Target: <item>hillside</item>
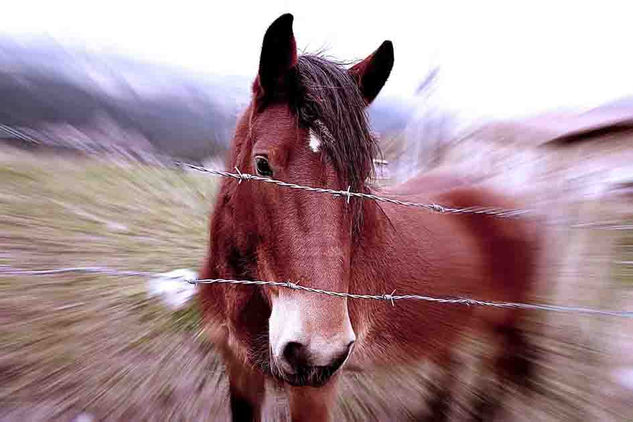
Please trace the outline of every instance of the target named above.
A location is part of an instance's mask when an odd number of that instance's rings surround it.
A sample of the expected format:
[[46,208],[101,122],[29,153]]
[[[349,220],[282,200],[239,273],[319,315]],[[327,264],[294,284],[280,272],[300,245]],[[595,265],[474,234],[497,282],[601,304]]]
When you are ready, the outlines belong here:
[[[68,48],[46,39],[24,40],[0,38],[0,124],[15,128],[46,144],[94,148],[117,146],[135,150],[150,150],[177,157],[196,161],[221,152],[227,147],[239,112],[248,101],[250,82],[247,78],[214,75],[212,68],[207,75],[163,65],[147,63],[120,56],[96,54],[78,47]],[[374,128],[380,133],[403,130],[412,110],[404,100],[379,99],[369,110]]]

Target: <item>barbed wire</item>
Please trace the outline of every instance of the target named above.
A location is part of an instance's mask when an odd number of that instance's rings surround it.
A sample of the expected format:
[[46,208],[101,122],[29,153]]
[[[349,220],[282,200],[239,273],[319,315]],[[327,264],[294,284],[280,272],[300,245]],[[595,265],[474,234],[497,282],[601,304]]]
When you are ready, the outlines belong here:
[[[542,215],[535,209],[508,209],[476,206],[461,208],[449,207],[433,203],[423,203],[404,201],[393,198],[359,192],[354,192],[349,190],[339,190],[301,185],[241,172],[237,167],[235,173],[203,167],[188,163],[176,161],[175,164],[180,167],[185,167],[200,172],[222,177],[237,179],[239,184],[244,180],[252,180],[272,184],[283,187],[327,194],[335,196],[346,197],[347,203],[353,197],[361,199],[371,200],[424,209],[434,212],[448,214],[474,214],[485,215],[503,218],[513,218]],[[607,230],[633,230],[633,224],[607,224],[603,222],[591,222],[570,225],[569,228],[597,228]],[[556,226],[560,223],[556,221],[548,221],[543,224]]]
[[288,188],[333,195],[346,198],[347,202],[349,203],[350,198],[356,198],[381,202],[389,203],[397,205],[420,208],[439,213],[448,214],[476,214],[507,218],[523,216],[534,212],[534,210],[526,209],[506,209],[490,207],[482,207],[478,206],[462,208],[449,207],[433,203],[421,203],[408,201],[404,201],[393,198],[366,193],[350,191],[350,187],[346,190],[338,190],[326,188],[320,188],[296,184],[274,179],[241,172],[236,166],[235,173],[219,170],[212,169],[183,162],[175,162],[178,167],[185,167],[197,171],[223,177],[236,179],[240,183],[245,180],[249,180],[272,184],[283,187]]
[[588,314],[629,318],[633,318],[633,311],[626,311],[570,306],[520,303],[516,302],[503,302],[485,301],[471,298],[453,297],[447,298],[415,294],[395,294],[395,290],[389,294],[370,294],[352,293],[333,291],[310,287],[287,281],[244,280],[222,279],[200,279],[179,275],[171,275],[167,273],[157,273],[141,271],[117,270],[104,267],[72,267],[42,270],[29,270],[16,268],[5,265],[0,265],[0,276],[15,275],[45,275],[78,272],[123,276],[149,276],[176,280],[196,285],[207,284],[221,284],[278,287],[343,298],[363,300],[373,300],[390,302],[394,307],[396,301],[407,300],[416,300],[444,304],[501,308],[517,308],[531,310],[538,310],[558,312]]
[[[5,265],[0,265],[0,276],[17,275],[50,275],[77,272],[108,275],[154,277],[177,280],[195,285],[211,284],[252,285],[271,287],[278,287],[343,298],[386,301],[395,306],[395,302],[401,300],[418,300],[443,304],[474,306],[483,306],[499,308],[520,308],[524,309],[587,314],[633,318],[633,311],[623,311],[572,306],[485,301],[471,298],[450,298],[411,294],[396,295],[395,290],[390,294],[368,294],[339,292],[310,287],[287,281],[244,280],[222,279],[197,279],[181,275],[169,275],[169,273],[157,273],[141,271],[117,270],[99,266],[73,267],[39,270],[31,270],[15,268]],[[288,188],[327,194],[346,198],[347,202],[352,198],[371,200],[424,209],[438,213],[451,214],[476,214],[507,218],[523,216],[535,212],[529,209],[508,209],[485,207],[454,208],[432,203],[422,203],[398,200],[398,199],[371,194],[346,190],[339,190],[306,186],[241,172],[236,166],[235,173],[207,168],[183,162],[174,162],[178,166],[217,176],[236,179],[240,183],[244,180],[252,180]],[[616,263],[628,265],[628,261]]]

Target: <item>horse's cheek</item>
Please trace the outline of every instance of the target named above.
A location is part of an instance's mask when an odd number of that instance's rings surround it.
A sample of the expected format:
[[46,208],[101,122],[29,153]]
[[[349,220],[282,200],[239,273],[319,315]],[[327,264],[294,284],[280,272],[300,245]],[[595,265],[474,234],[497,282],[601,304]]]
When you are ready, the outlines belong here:
[[235,343],[238,348],[245,348],[250,351],[253,351],[261,346],[255,342],[268,338],[268,321],[271,311],[268,303],[259,291],[249,286],[237,287],[231,300],[228,304],[228,313],[230,341]]

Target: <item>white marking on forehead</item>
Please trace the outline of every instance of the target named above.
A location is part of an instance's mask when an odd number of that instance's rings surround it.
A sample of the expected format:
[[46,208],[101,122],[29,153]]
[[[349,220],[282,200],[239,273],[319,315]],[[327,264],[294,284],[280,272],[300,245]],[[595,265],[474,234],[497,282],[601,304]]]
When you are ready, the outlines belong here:
[[314,152],[318,152],[321,144],[321,140],[320,139],[312,129],[310,129],[309,132],[309,143],[310,149]]

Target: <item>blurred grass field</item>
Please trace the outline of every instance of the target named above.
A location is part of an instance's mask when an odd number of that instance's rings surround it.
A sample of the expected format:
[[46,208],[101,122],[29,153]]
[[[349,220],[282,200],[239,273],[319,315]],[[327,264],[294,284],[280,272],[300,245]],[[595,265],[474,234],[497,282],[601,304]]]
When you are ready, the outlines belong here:
[[[148,297],[144,278],[77,274],[41,276],[0,277],[0,421],[70,421],[84,411],[103,421],[192,421],[229,419],[228,388],[221,361],[201,333],[196,306],[174,313]],[[52,154],[36,154],[10,149],[0,149],[0,264],[33,269],[48,269],[73,266],[105,266],[119,269],[158,272],[181,268],[197,269],[204,258],[208,237],[208,215],[219,180],[206,175],[102,158]],[[552,315],[535,314],[529,323],[531,336],[540,351],[535,378],[536,390],[529,392],[512,391],[500,420],[542,421],[633,421],[633,393],[614,383],[610,371],[633,362],[633,332],[631,320],[558,314]],[[633,239],[619,234],[569,230],[555,234],[553,243],[579,246],[550,269],[552,282],[534,299],[625,309],[633,304],[633,275],[630,267],[603,265],[605,260],[633,261]],[[421,364],[415,367],[386,369],[363,373],[346,373],[335,420],[410,420],[426,407],[425,399],[433,382],[433,369]],[[467,415],[466,404],[475,378],[482,373],[476,358],[486,352],[486,343],[471,334],[460,350],[464,368],[453,414],[458,421]],[[287,420],[284,397],[275,385],[266,405],[266,420]],[[603,251],[599,257],[592,246],[614,248],[614,255]]]

